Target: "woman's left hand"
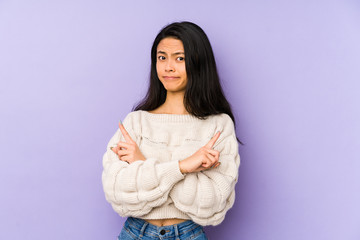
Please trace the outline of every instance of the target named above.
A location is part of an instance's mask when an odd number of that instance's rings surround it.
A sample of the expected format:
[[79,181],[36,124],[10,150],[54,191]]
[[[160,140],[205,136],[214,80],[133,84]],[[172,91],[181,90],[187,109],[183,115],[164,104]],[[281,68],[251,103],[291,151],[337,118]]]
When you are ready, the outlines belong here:
[[135,141],[132,140],[132,139],[122,124],[119,121],[119,128],[126,141],[127,142],[121,142],[120,140],[116,147],[111,148],[112,151],[117,154],[120,160],[123,161],[127,162],[130,164],[138,160],[146,160],[146,159],[141,152]]

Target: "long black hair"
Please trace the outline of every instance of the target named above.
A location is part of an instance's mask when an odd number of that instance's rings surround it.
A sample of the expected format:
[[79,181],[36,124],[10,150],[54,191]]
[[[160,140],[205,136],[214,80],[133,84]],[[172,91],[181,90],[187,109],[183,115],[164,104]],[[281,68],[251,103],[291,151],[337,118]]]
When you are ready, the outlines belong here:
[[229,115],[235,124],[235,119],[230,105],[225,96],[220,83],[215,60],[212,48],[208,38],[204,31],[197,25],[193,23],[184,21],[186,22],[175,22],[164,27],[157,35],[153,43],[151,51],[151,63],[150,82],[148,91],[145,97],[133,110],[141,110],[150,111],[156,109],[165,102],[167,92],[163,85],[158,78],[156,67],[157,55],[157,47],[161,40],[168,37],[174,38],[182,41],[185,53],[185,64],[187,76],[187,83],[184,98],[184,105],[186,110],[192,115],[198,118],[203,119],[211,115],[225,113]]

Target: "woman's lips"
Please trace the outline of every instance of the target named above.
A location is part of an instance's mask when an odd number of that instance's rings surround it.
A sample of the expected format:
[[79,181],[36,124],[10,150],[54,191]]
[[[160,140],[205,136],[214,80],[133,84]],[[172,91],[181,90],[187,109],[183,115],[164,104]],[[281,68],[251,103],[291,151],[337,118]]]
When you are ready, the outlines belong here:
[[180,77],[170,76],[164,76],[162,77],[166,80],[172,80],[177,79]]

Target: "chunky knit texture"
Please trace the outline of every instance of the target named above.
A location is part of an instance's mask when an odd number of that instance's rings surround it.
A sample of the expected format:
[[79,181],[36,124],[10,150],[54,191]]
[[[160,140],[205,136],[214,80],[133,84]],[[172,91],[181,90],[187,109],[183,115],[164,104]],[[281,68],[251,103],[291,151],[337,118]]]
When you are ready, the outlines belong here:
[[[213,115],[204,120],[199,119],[191,115],[161,114],[155,114],[144,111],[136,111],[128,114],[122,123],[130,136],[137,144],[146,159],[145,161],[136,161],[131,164],[121,161],[118,157],[110,148],[115,147],[120,140],[125,141],[119,129],[111,139],[103,158],[103,168],[102,181],[106,198],[116,212],[122,216],[131,216],[146,219],[167,219],[171,218],[190,219],[201,225],[216,225],[222,222],[228,209],[232,208],[235,198],[234,188],[238,178],[238,170],[240,163],[240,158],[238,152],[238,145],[234,129],[234,125],[230,117],[226,114]],[[209,141],[217,131],[222,131],[220,136],[213,148],[221,153],[219,159],[221,164],[218,168],[206,170],[198,173],[191,173],[184,175],[180,172],[178,161],[182,160],[192,155]]]

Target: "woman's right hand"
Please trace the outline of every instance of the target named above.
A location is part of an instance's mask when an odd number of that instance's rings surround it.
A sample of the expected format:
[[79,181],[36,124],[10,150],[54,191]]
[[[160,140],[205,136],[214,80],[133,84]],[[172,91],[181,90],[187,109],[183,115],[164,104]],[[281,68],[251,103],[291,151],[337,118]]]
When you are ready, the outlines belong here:
[[135,161],[142,160],[146,160],[136,143],[131,137],[121,122],[119,122],[119,128],[121,132],[124,137],[126,142],[119,141],[116,147],[111,148],[112,151],[116,154],[117,154],[120,160],[126,162],[130,164],[134,162]]
[[179,161],[179,165],[181,173],[187,173],[198,172],[212,168],[216,168],[220,165],[219,158],[220,153],[217,151],[212,149],[215,143],[218,139],[220,135],[220,132],[217,132],[209,142],[204,146],[199,149],[199,150],[189,157],[181,161]]

